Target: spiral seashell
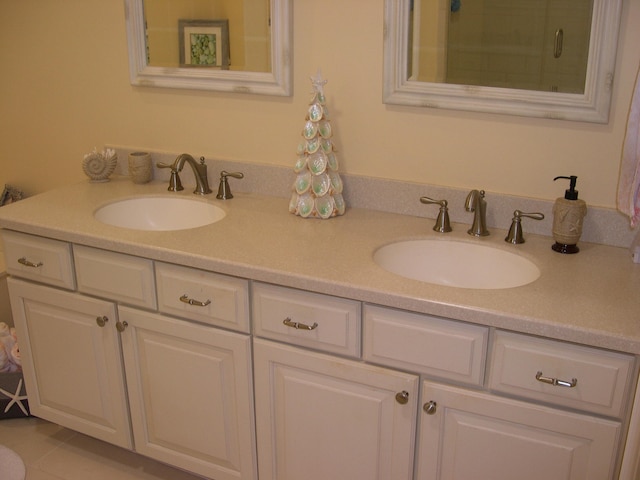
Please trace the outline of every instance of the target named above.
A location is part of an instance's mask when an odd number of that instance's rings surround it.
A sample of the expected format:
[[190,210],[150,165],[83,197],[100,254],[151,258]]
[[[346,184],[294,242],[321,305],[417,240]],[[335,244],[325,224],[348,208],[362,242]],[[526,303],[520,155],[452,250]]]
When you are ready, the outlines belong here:
[[84,173],[89,177],[92,182],[105,182],[109,180],[109,176],[114,172],[117,164],[117,155],[111,150],[101,153],[94,151],[86,155],[85,156],[82,165]]

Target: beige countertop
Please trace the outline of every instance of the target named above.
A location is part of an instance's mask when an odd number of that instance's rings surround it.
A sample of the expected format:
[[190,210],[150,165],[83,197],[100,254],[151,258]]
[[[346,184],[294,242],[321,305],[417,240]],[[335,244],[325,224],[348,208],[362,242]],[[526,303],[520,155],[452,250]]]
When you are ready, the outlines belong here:
[[[525,233],[526,243],[518,246],[504,243],[505,230],[492,229],[490,237],[474,238],[466,234],[469,225],[453,224],[454,231],[444,235],[432,231],[433,220],[363,209],[347,209],[346,215],[327,220],[303,219],[288,212],[288,199],[238,193],[230,201],[215,200],[215,194],[197,198],[188,187],[180,193],[167,192],[165,181],[136,186],[124,176],[105,183],[81,183],[43,193],[0,209],[0,227],[76,243],[251,279],[490,326],[632,353],[640,355],[640,265],[633,263],[627,249],[587,243],[580,243],[581,252],[575,255],[562,255],[551,251],[552,238]],[[463,289],[436,285],[407,279],[387,272],[373,262],[372,255],[380,246],[400,240],[421,238],[454,239],[466,242],[478,242],[521,254],[536,263],[542,273],[539,279],[525,286],[496,290]],[[100,206],[116,199],[137,195],[179,195],[214,203],[226,210],[227,216],[218,223],[193,229],[170,232],[136,231],[105,225],[94,219],[93,212]]]

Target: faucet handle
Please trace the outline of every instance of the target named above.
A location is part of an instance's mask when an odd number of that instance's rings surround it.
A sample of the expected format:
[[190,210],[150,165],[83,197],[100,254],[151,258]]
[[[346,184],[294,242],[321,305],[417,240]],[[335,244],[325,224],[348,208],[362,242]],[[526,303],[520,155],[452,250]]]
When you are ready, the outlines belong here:
[[442,233],[451,232],[452,230],[450,225],[450,221],[448,211],[448,204],[447,200],[435,200],[429,197],[424,196],[420,198],[420,202],[424,204],[436,204],[440,205],[440,209],[433,230]]
[[521,244],[525,242],[523,235],[523,232],[521,222],[522,217],[531,218],[535,220],[540,220],[544,219],[544,214],[538,212],[532,213],[526,213],[519,210],[515,210],[513,215],[512,223],[505,241],[514,244]]
[[230,177],[240,179],[244,178],[244,174],[240,172],[227,172],[223,170],[220,175],[220,180],[218,192],[216,198],[225,200],[233,198],[228,182],[227,178]]
[[160,162],[157,162],[157,168],[171,168],[170,177],[168,191],[180,191],[184,189],[181,182],[178,172],[174,165],[164,163]]

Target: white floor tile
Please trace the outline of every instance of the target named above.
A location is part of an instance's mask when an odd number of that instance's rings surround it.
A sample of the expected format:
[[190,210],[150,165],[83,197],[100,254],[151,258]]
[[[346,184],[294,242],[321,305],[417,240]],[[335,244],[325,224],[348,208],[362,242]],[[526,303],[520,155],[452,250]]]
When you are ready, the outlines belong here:
[[27,480],[202,480],[202,477],[192,475],[126,450],[75,432],[37,418],[36,417],[0,420],[0,443],[12,449],[21,456],[27,467]]

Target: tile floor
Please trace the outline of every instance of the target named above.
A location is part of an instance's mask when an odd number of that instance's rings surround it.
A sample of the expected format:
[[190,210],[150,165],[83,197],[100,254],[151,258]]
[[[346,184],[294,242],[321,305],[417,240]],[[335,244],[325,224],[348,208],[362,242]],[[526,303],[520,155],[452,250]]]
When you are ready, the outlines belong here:
[[195,476],[125,450],[34,417],[0,420],[0,443],[12,449],[21,456],[26,466],[26,480],[202,480],[202,477]]

